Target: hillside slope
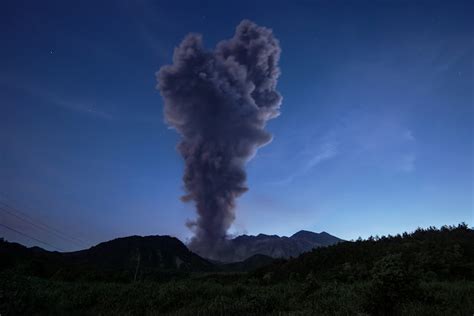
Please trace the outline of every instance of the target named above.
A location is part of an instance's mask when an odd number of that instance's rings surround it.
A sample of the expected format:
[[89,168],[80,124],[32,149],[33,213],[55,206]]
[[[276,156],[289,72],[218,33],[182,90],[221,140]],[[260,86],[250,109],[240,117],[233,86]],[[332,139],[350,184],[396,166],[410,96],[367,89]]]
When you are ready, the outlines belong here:
[[296,258],[288,260],[281,260],[258,271],[258,275],[279,279],[296,278],[315,278],[319,280],[338,280],[343,281],[366,280],[371,278],[378,272],[389,270],[398,271],[406,276],[415,274],[420,278],[445,280],[454,279],[465,279],[474,280],[474,231],[463,224],[456,226],[445,226],[438,230],[433,227],[426,229],[419,228],[414,233],[377,238],[371,237],[367,240],[360,240],[353,242],[343,242],[332,246],[315,249]]
[[90,249],[74,252],[64,254],[65,257],[79,264],[90,264],[105,268],[120,269],[151,269],[170,270],[193,271],[207,271],[212,269],[211,263],[190,251],[183,243],[176,238],[168,236],[131,236],[116,239],[98,244]]
[[44,250],[39,251],[37,247],[28,248],[22,245],[0,240],[0,270],[13,269],[23,274],[67,280],[105,280],[128,281],[141,278],[158,279],[179,273],[216,271],[215,265],[188,250],[186,246],[176,238],[168,236],[130,236],[101,243],[88,249],[66,253],[52,252]]

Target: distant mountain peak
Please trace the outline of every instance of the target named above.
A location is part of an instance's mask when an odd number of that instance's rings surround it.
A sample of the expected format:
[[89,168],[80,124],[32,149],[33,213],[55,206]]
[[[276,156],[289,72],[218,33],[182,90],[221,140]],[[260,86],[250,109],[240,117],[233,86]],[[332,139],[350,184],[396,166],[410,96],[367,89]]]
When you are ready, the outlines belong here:
[[311,231],[305,230],[301,230],[297,232],[292,235],[291,237],[295,237],[307,235],[318,235],[320,234]]
[[317,233],[306,230],[300,230],[289,237],[285,236],[269,235],[261,233],[255,236],[251,235],[242,235],[230,240],[229,249],[223,257],[218,260],[225,262],[236,262],[245,260],[256,255],[263,255],[275,258],[282,258],[295,257],[316,247],[328,246],[340,242],[342,240],[325,232]]

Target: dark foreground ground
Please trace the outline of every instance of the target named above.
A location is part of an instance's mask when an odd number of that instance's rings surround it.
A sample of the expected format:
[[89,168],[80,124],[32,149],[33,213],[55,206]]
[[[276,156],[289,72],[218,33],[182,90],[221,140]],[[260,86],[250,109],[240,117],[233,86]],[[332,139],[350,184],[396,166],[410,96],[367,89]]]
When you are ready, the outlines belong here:
[[[401,300],[391,311],[383,312],[386,302],[371,295],[373,285],[369,282],[361,282],[350,284],[335,282],[327,282],[316,285],[307,282],[291,281],[272,284],[262,284],[260,280],[238,276],[224,276],[191,280],[172,281],[167,283],[141,282],[130,284],[106,283],[77,283],[43,280],[37,278],[2,275],[2,290],[0,295],[2,315],[34,315],[38,314],[59,315],[147,315],[164,314],[187,315],[249,315],[253,314],[330,315],[363,315],[374,314],[425,315],[471,315],[474,308],[474,283],[466,281],[446,282],[420,282],[418,296]],[[383,310],[373,310],[374,306]]]
[[277,261],[270,265],[247,273],[203,273],[195,272],[162,281],[144,279],[126,282],[116,282],[85,280],[66,280],[55,277],[43,278],[16,267],[5,268],[0,273],[0,315],[155,315],[160,314],[183,315],[252,315],[257,314],[290,315],[474,315],[474,232],[465,225],[439,229],[418,230],[413,233],[338,244],[330,247],[317,249],[294,259]]

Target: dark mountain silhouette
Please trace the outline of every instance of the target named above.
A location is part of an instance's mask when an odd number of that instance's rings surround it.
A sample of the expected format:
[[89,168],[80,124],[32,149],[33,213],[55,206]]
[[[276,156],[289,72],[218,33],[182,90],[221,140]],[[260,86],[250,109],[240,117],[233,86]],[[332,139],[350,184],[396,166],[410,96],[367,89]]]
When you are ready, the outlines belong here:
[[116,239],[101,243],[89,249],[70,253],[65,253],[64,256],[73,261],[79,263],[96,265],[103,268],[126,269],[149,269],[191,271],[203,271],[212,270],[213,264],[190,251],[181,241],[174,237],[166,236],[131,236]]
[[67,280],[105,280],[128,281],[140,279],[166,279],[195,272],[236,271],[234,272],[251,271],[269,264],[276,258],[284,258],[295,257],[316,247],[331,245],[340,241],[340,239],[324,232],[319,234],[307,231],[301,231],[290,237],[281,237],[274,235],[240,236],[234,239],[230,240],[228,250],[220,262],[207,260],[192,252],[179,239],[168,236],[134,236],[119,238],[110,241],[104,242],[85,250],[64,253],[47,251],[39,247],[33,247],[29,248],[19,244],[0,240],[0,269],[15,269],[23,274]]
[[215,265],[188,250],[186,246],[176,238],[168,236],[131,236],[104,242],[85,250],[64,253],[48,251],[38,247],[29,248],[19,244],[0,240],[0,269],[15,269],[24,274],[68,280],[74,280],[81,279],[129,281],[139,278],[160,279],[179,274],[193,272],[202,272],[217,271]]
[[284,236],[260,234],[256,236],[248,235],[241,235],[229,241],[229,250],[219,259],[224,262],[237,262],[245,260],[250,257],[259,254],[275,258],[284,258],[297,257],[302,253],[310,251],[315,248],[332,245],[342,241],[343,240],[324,232],[318,233],[302,230],[289,237]]

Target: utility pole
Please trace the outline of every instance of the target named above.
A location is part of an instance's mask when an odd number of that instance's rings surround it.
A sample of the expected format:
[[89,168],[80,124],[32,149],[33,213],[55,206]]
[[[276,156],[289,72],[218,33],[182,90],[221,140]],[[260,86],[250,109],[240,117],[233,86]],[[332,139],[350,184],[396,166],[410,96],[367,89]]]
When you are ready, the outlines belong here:
[[138,253],[137,262],[136,268],[134,276],[134,282],[136,281],[139,268],[141,256],[139,249],[137,248]]

